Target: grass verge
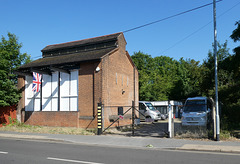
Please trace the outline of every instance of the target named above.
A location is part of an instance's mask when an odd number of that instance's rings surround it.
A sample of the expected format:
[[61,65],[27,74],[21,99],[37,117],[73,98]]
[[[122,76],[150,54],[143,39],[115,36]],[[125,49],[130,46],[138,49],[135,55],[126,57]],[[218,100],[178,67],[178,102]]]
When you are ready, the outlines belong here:
[[10,131],[26,133],[41,133],[58,134],[63,134],[80,135],[94,135],[97,133],[97,129],[87,129],[87,130],[82,128],[68,127],[54,127],[42,126],[38,126],[28,125],[23,123],[19,123],[17,120],[9,118],[10,122],[11,123],[0,128],[0,131]]

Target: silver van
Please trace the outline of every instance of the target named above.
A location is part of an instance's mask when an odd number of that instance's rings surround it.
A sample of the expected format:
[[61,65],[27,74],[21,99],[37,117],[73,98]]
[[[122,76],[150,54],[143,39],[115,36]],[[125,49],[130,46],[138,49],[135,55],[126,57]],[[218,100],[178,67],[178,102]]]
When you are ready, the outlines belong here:
[[185,103],[183,108],[182,119],[182,125],[185,126],[207,126],[207,124],[209,121],[212,109],[212,102],[206,97],[191,97],[193,98],[188,98]]
[[140,115],[139,113],[140,120],[145,120],[146,122],[146,119],[151,119],[155,121],[161,120],[161,113],[157,110],[156,109],[151,103],[152,102],[144,101],[139,101],[139,107]]

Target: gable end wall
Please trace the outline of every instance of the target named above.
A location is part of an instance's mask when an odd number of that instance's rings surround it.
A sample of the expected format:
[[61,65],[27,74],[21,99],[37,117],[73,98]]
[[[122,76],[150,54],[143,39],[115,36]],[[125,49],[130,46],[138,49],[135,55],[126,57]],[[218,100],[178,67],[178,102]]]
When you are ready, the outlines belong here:
[[[125,48],[121,47],[119,50],[110,55],[105,56],[102,60],[102,66],[103,70],[102,75],[103,82],[102,83],[102,94],[104,106],[104,126],[105,128],[112,123],[111,121],[118,119],[118,106],[124,108],[124,112],[132,106],[132,102],[135,98],[135,103],[138,104],[138,73],[135,68],[135,75],[134,74],[134,67],[127,56]],[[123,120],[119,120],[114,126],[120,126],[128,124],[131,124],[131,110],[125,115]],[[122,37],[122,41],[120,38],[119,43],[124,45],[125,39],[124,41]],[[135,81],[135,87],[134,86]]]

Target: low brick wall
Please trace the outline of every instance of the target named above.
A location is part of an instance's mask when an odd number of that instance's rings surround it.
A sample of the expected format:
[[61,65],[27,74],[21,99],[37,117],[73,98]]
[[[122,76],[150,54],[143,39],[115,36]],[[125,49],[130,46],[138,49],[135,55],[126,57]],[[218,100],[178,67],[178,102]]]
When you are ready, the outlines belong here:
[[56,112],[51,111],[51,112],[44,111],[38,112],[33,112],[25,111],[25,118],[24,122],[27,124],[32,125],[49,126],[60,127],[78,127],[78,112],[64,112],[60,111]]
[[86,118],[80,117],[79,120],[79,127],[82,128],[88,129],[89,128],[97,128],[97,119],[92,117],[93,118],[88,117],[90,118]]
[[2,127],[4,123],[5,125],[6,123],[6,125],[10,123],[9,118],[10,116],[12,119],[16,119],[16,106],[10,106],[6,107],[0,107],[0,127]]

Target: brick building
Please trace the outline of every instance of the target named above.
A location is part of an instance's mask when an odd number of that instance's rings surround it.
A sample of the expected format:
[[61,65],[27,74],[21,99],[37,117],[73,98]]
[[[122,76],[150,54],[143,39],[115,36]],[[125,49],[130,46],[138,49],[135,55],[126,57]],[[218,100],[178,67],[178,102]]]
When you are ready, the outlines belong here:
[[[130,56],[126,50],[126,42],[123,33],[116,33],[108,35],[87,39],[59,44],[49,45],[42,49],[42,58],[21,66],[18,70],[18,87],[22,92],[22,97],[19,102],[17,110],[17,115],[18,119],[25,123],[33,125],[54,126],[78,127],[89,128],[97,128],[97,103],[101,102],[104,104],[103,119],[105,127],[109,125],[113,119],[117,117],[118,113],[118,107],[123,107],[123,111],[127,111],[127,106],[131,106],[133,101],[138,105],[138,72]],[[32,72],[36,72],[42,74],[42,83],[40,92],[34,94],[32,91]],[[126,115],[125,119],[117,123],[121,125],[129,124],[131,121],[129,116],[131,113]]]

